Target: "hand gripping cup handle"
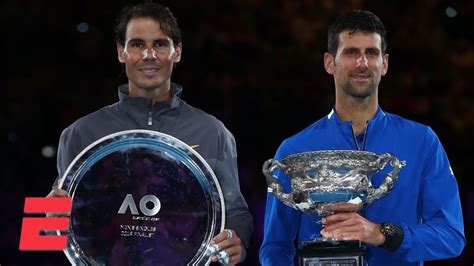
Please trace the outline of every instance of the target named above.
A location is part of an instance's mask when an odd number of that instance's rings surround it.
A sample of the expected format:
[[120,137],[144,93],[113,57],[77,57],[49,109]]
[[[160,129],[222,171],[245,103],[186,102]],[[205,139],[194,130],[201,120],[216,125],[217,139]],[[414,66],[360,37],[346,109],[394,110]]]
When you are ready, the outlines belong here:
[[392,171],[385,176],[380,186],[376,189],[370,188],[366,202],[367,204],[371,204],[374,201],[379,199],[389,193],[392,189],[399,175],[400,169],[406,165],[406,161],[402,161],[390,153],[383,153],[378,159],[376,163],[379,167],[378,166],[378,170],[384,169],[388,162],[393,167]]

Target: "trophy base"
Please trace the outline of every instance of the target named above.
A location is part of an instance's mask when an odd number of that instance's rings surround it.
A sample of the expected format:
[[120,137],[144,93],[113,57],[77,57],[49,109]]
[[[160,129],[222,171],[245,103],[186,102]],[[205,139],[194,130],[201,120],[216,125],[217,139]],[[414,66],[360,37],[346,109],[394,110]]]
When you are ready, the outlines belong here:
[[309,241],[304,241],[302,249],[298,250],[298,253],[301,259],[301,265],[306,266],[361,266],[365,264],[362,256],[366,249],[365,244],[364,246],[360,240],[335,240],[320,238]]

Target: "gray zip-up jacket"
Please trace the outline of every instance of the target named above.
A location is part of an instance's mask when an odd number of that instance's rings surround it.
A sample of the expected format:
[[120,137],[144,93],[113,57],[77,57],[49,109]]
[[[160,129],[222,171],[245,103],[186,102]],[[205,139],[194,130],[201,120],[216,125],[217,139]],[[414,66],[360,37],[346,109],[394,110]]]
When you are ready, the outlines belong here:
[[195,150],[204,158],[211,167],[216,175],[222,188],[226,205],[226,228],[234,229],[247,249],[253,228],[252,217],[240,190],[237,166],[237,157],[235,140],[233,136],[225,127],[221,121],[199,109],[192,107],[180,98],[182,86],[171,83],[171,89],[172,99],[165,101],[161,101],[154,104],[150,99],[142,97],[132,97],[128,95],[128,85],[123,85],[118,88],[119,102],[102,108],[77,120],[63,131],[60,138],[58,150],[57,165],[60,178],[71,162],[82,150],[95,141],[109,134],[125,130],[138,129],[148,129],[171,135],[191,146],[196,146]]

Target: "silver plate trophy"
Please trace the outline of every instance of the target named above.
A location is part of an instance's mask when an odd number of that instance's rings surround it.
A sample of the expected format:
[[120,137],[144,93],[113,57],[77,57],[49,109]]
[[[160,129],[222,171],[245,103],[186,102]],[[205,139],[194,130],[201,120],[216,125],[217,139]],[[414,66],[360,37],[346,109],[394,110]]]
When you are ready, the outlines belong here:
[[103,137],[86,148],[73,161],[59,182],[59,187],[67,191],[72,198],[72,204],[67,246],[65,253],[71,263],[77,265],[201,265],[209,263],[211,255],[208,251],[212,237],[224,229],[225,215],[224,198],[218,181],[211,168],[199,154],[180,140],[162,133],[145,130],[130,130],[116,133]]
[[[390,153],[379,155],[371,152],[344,150],[330,150],[326,151],[316,151],[299,153],[288,156],[280,160],[270,159],[263,164],[263,172],[266,178],[268,187],[275,197],[285,204],[307,214],[314,214],[323,217],[339,211],[358,211],[363,207],[388,194],[392,189],[405,162],[400,160]],[[302,243],[303,248],[297,252],[301,258],[302,265],[359,265],[363,263],[362,255],[366,248],[359,240],[341,240],[321,237]],[[375,189],[372,184],[372,178],[377,172],[384,170],[389,162],[392,169],[384,178],[379,187]],[[291,191],[286,193],[279,179],[272,171],[280,170],[290,178]]]

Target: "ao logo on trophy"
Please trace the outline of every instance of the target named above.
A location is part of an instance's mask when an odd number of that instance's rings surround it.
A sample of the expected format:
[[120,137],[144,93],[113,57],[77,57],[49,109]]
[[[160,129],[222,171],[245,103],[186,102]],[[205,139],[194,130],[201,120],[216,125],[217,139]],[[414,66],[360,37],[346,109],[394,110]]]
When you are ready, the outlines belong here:
[[[146,216],[153,216],[157,214],[160,210],[161,208],[161,203],[159,199],[154,195],[146,195],[141,198],[141,199],[139,203],[139,207],[142,214]],[[139,215],[139,213],[137,207],[133,198],[132,194],[127,194],[125,198],[118,211],[119,214],[125,214],[128,208],[131,212],[134,215]],[[148,208],[147,205],[148,201],[153,203],[153,208]]]

